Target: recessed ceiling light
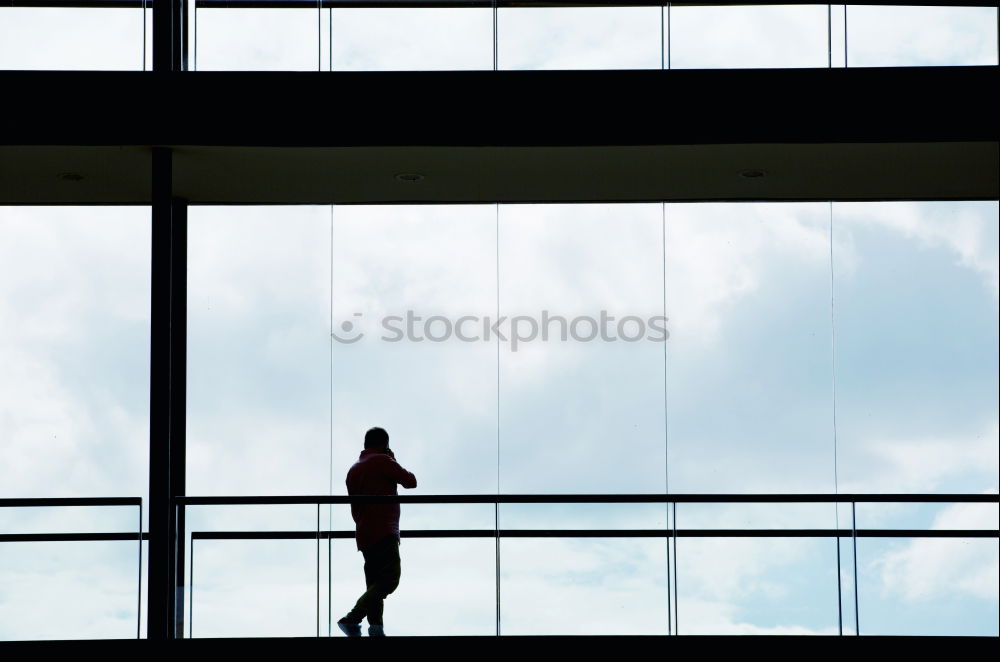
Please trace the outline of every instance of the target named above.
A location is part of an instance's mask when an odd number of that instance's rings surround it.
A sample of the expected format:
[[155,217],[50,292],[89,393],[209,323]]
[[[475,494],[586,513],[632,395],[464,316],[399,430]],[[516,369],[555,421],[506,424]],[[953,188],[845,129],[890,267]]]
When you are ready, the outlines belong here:
[[744,178],[748,178],[752,179],[765,177],[767,173],[763,170],[759,169],[747,169],[740,172],[740,176]]
[[75,172],[63,172],[58,174],[58,179],[65,181],[69,181],[76,182],[82,181],[84,177],[81,173]]
[[424,179],[424,175],[419,173],[399,173],[395,175],[395,179],[399,181],[408,182],[415,182],[420,181]]

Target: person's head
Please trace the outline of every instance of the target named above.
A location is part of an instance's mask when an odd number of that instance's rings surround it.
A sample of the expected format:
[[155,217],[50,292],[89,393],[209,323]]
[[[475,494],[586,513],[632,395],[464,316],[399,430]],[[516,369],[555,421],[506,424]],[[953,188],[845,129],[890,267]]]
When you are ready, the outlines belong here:
[[365,449],[382,450],[388,447],[389,439],[387,432],[383,429],[379,427],[373,427],[367,431],[365,435],[364,446]]

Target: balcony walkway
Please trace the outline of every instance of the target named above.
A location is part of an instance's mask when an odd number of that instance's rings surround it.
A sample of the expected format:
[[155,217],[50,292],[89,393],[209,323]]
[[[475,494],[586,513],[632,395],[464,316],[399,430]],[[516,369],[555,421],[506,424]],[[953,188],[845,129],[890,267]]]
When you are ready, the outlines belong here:
[[896,657],[912,655],[930,659],[972,655],[980,652],[995,655],[1000,638],[996,637],[810,636],[734,636],[683,635],[675,637],[657,636],[517,636],[489,637],[390,637],[372,641],[366,636],[352,641],[344,636],[329,638],[188,639],[165,642],[134,640],[0,642],[0,657],[12,660],[47,654],[60,661],[69,655],[93,655],[102,660],[135,660],[137,656],[166,654],[191,659],[206,657],[217,659],[264,658],[284,659],[317,655],[399,655],[401,660],[413,656],[433,660],[468,654],[582,656],[589,658],[642,654],[741,655],[806,654],[810,655],[843,654],[869,655],[877,651]]

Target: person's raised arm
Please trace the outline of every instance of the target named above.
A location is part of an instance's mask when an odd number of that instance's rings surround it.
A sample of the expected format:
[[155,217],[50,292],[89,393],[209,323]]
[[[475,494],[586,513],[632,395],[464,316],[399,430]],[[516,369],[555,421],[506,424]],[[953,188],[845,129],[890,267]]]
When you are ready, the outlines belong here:
[[417,485],[417,481],[414,474],[406,470],[395,460],[394,455],[390,452],[386,454],[386,460],[382,463],[391,477],[399,484],[406,488],[414,489]]

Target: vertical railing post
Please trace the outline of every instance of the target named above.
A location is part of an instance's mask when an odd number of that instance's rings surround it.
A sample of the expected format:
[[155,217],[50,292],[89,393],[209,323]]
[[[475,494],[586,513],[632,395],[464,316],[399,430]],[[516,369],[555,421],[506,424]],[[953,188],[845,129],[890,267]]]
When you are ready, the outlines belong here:
[[[836,568],[837,590],[838,612],[838,635],[843,637],[843,621],[842,588],[842,569],[840,543],[840,538],[839,517],[835,517],[835,533],[834,538],[836,545]],[[835,515],[839,514],[839,502],[835,502]]]
[[150,361],[149,502],[149,549],[147,605],[147,636],[154,640],[173,639],[183,633],[183,548],[184,532],[183,511],[174,500],[185,493],[186,313],[187,209],[185,201],[173,197],[172,154],[169,148],[154,146],[152,164],[151,318]]
[[672,502],[673,524],[673,549],[674,577],[673,581],[674,603],[674,633],[679,635],[679,608],[677,586],[677,525],[676,502]]
[[189,564],[190,576],[188,595],[189,606],[188,611],[188,638],[193,638],[193,593],[195,584],[194,545],[194,537],[192,534],[189,544]]
[[138,556],[137,598],[137,626],[136,639],[141,638],[142,608],[142,587],[143,565],[142,533],[143,531],[143,508],[141,500],[138,506],[138,525],[137,534]]
[[316,638],[320,637],[321,619],[321,505],[317,500],[316,507]]
[[859,615],[858,577],[857,558],[856,513],[855,502],[852,501],[852,535],[853,557],[854,596],[856,636],[860,636]]
[[495,578],[496,600],[496,636],[500,637],[500,621],[501,617],[500,596],[500,540],[499,517],[499,499],[494,503],[495,527]]
[[666,560],[667,582],[668,629],[668,636],[673,634],[673,626],[672,615],[673,609],[671,593],[671,559],[672,557],[670,552],[672,519],[670,513],[671,504],[667,501],[666,506],[666,515],[667,535],[665,540],[666,544]]

